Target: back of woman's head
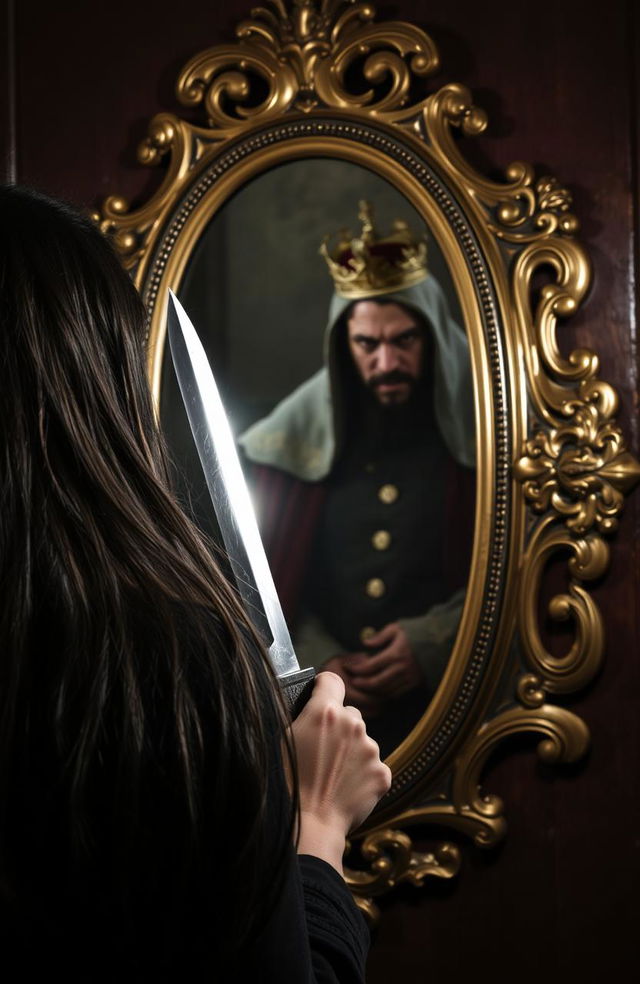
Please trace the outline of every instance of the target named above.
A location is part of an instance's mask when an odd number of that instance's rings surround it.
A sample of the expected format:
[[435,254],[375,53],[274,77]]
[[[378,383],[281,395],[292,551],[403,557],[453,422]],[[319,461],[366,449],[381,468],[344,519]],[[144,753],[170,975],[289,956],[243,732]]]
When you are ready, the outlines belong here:
[[[28,190],[0,188],[0,731],[0,877],[13,892],[21,877],[19,858],[29,858],[29,844],[16,851],[32,806],[25,788],[25,771],[34,767],[54,806],[55,822],[42,810],[42,822],[61,831],[74,858],[100,854],[105,808],[109,817],[109,839],[117,844],[114,878],[127,879],[128,850],[157,807],[164,781],[171,790],[177,844],[198,856],[198,835],[209,822],[217,829],[234,823],[242,844],[236,871],[249,879],[244,898],[255,908],[260,878],[257,854],[264,825],[268,741],[260,707],[266,701],[276,718],[279,713],[264,673],[255,674],[244,618],[210,551],[168,491],[166,462],[145,377],[143,304],[110,247],[94,226],[74,210]],[[252,917],[238,900],[238,916],[250,927]]]
[[60,422],[70,440],[80,448],[86,435],[84,428],[100,428],[104,415],[117,415],[116,427],[125,435],[139,436],[141,426],[149,432],[149,401],[144,376],[143,348],[145,315],[141,301],[108,244],[87,219],[71,209],[36,194],[15,188],[1,189],[0,266],[2,389],[6,399],[15,401],[28,419],[41,412],[44,404]]
[[[0,557],[4,589],[11,591],[14,606],[2,608],[3,641],[10,642],[16,661],[8,684],[17,684],[21,669],[18,655],[46,604],[62,633],[80,636],[98,624],[101,595],[109,607],[125,581],[132,582],[132,564],[125,556],[153,517],[154,503],[145,499],[162,478],[162,458],[144,377],[143,346],[144,311],[135,291],[106,242],[89,222],[71,209],[28,191],[7,187],[0,192],[0,510]],[[141,570],[138,589],[145,589],[145,576]],[[162,540],[162,515],[155,527]],[[61,637],[61,659],[66,655]]]

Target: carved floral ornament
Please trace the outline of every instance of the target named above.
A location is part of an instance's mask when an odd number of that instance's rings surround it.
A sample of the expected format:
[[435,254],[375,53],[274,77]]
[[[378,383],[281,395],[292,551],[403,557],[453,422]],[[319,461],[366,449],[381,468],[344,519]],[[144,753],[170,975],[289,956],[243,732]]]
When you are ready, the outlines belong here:
[[[201,116],[197,124],[164,112],[153,119],[137,154],[142,165],[167,165],[162,182],[152,199],[132,212],[123,198],[110,196],[96,219],[111,238],[150,309],[150,372],[157,394],[164,334],[161,298],[169,286],[176,288],[198,235],[217,206],[257,170],[297,156],[340,156],[371,167],[390,179],[457,244],[461,304],[484,330],[470,331],[479,395],[479,462],[476,546],[465,613],[449,670],[425,717],[389,761],[395,774],[392,791],[353,842],[360,859],[346,874],[359,905],[373,921],[378,916],[374,899],[401,882],[421,885],[428,876],[452,878],[460,865],[459,849],[447,842],[419,851],[405,829],[437,823],[468,833],[478,845],[491,846],[503,836],[506,827],[502,801],[481,789],[481,773],[488,757],[504,738],[527,730],[540,735],[539,754],[547,761],[574,761],[584,753],[590,737],[584,721],[548,698],[584,687],[600,668],[604,644],[602,618],[587,585],[607,571],[609,554],[606,537],[615,531],[625,496],[640,478],[640,466],[630,453],[615,419],[618,403],[614,389],[598,377],[598,356],[584,348],[563,355],[557,339],[558,322],[578,309],[590,285],[590,263],[577,238],[570,193],[549,175],[536,179],[532,168],[518,161],[507,168],[504,183],[483,178],[463,157],[458,136],[477,137],[488,122],[463,84],[448,84],[422,99],[413,92],[440,67],[435,43],[416,26],[396,21],[376,23],[374,6],[354,0],[271,0],[236,26],[236,41],[202,51],[188,62],[177,80],[178,101]],[[568,554],[568,586],[548,606],[552,620],[572,620],[573,638],[566,653],[548,652],[539,623],[540,586],[549,561]],[[512,646],[514,610],[519,645]]]

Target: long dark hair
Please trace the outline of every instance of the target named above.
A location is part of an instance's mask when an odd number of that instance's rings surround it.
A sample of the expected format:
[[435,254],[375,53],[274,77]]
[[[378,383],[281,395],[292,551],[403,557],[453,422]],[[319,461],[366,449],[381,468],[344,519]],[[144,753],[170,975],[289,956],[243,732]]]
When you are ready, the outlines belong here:
[[[72,209],[25,189],[0,188],[0,885],[6,899],[20,893],[31,851],[23,828],[31,813],[24,777],[35,774],[68,849],[69,863],[81,866],[108,843],[113,880],[127,883],[132,853],[162,841],[162,817],[155,835],[147,831],[163,787],[169,790],[178,884],[207,857],[222,881],[229,918],[227,943],[232,947],[257,930],[276,891],[291,833],[292,811],[284,809],[277,841],[265,851],[266,802],[284,730],[284,715],[263,656],[233,592],[224,579],[210,549],[170,492],[166,456],[156,423],[145,372],[144,345],[145,314],[140,298],[105,239],[90,222]],[[202,843],[206,836],[229,839],[227,845]]]

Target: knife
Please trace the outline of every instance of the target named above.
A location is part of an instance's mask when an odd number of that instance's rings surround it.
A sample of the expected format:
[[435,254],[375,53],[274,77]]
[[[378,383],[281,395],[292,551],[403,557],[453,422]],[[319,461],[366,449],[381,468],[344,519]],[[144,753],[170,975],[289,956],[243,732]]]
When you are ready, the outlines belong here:
[[172,359],[189,422],[235,581],[249,617],[266,647],[269,658],[293,718],[298,714],[310,696],[314,684],[315,672],[313,668],[300,670],[258,529],[253,507],[238,457],[233,436],[205,351],[189,318],[174,293],[169,289],[167,328]]

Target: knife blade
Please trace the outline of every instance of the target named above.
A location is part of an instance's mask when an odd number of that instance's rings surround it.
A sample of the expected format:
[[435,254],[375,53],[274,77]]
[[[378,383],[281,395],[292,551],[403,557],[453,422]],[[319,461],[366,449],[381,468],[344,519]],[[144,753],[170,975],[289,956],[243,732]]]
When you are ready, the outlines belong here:
[[301,711],[313,688],[315,669],[300,669],[260,536],[252,502],[248,491],[225,410],[203,346],[189,318],[174,293],[169,289],[167,330],[173,363],[189,422],[234,578],[248,615],[265,644],[273,668],[293,716]]

